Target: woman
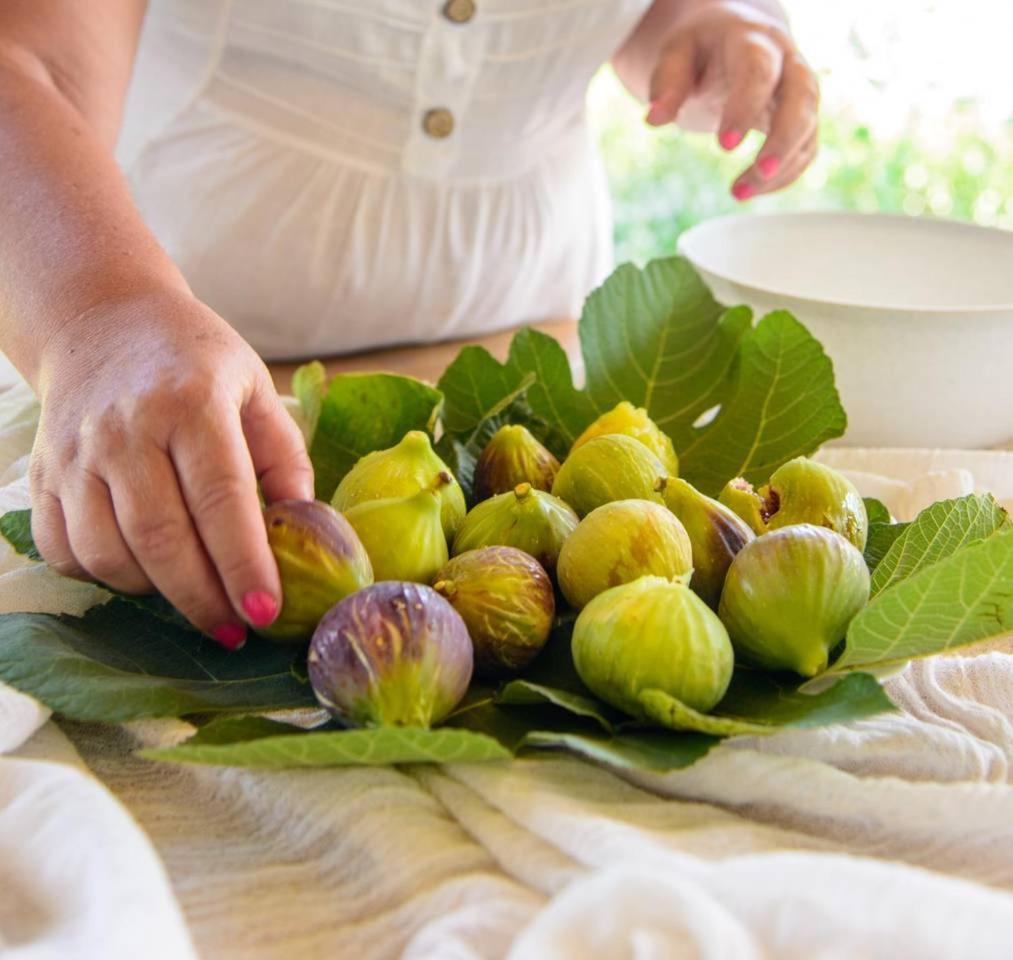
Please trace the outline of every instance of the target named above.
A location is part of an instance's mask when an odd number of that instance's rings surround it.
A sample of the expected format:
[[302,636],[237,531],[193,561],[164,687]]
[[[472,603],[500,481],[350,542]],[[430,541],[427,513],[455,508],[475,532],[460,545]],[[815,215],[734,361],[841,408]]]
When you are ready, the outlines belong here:
[[42,413],[31,465],[34,537],[48,563],[65,575],[95,578],[126,592],[158,589],[203,630],[230,649],[243,645],[248,625],[265,626],[277,615],[281,588],[260,517],[257,480],[267,499],[312,497],[312,472],[299,434],[280,404],[261,358],[326,354],[388,343],[474,334],[540,317],[572,314],[610,266],[610,225],[604,178],[583,122],[586,83],[609,58],[626,86],[649,103],[647,122],[716,130],[721,146],[733,150],[751,127],[768,131],[764,147],[731,188],[739,200],[788,184],[816,152],[817,89],[774,0],[387,0],[370,4],[323,0],[7,0],[0,7],[0,345],[41,397]]

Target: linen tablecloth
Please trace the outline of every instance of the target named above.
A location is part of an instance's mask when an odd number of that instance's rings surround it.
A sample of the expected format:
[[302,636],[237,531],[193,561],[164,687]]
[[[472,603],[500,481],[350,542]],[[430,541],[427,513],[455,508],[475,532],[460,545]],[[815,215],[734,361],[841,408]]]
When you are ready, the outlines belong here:
[[[788,958],[1009,958],[1013,952],[1013,655],[998,651],[915,662],[886,685],[900,712],[831,728],[729,740],[692,768],[664,775],[619,773],[562,755],[530,756],[505,764],[264,772],[150,763],[134,756],[139,746],[177,742],[192,731],[183,721],[150,721],[119,727],[54,722],[39,704],[0,685],[0,956],[19,960],[153,958],[221,960],[396,957],[425,958]],[[853,451],[835,447],[822,455],[905,519],[933,500],[986,488],[1013,502],[1013,453]],[[3,548],[0,552],[0,610],[82,611],[95,600],[95,588],[65,581]],[[25,470],[38,410],[26,386],[15,383],[0,393],[0,511],[27,505]]]

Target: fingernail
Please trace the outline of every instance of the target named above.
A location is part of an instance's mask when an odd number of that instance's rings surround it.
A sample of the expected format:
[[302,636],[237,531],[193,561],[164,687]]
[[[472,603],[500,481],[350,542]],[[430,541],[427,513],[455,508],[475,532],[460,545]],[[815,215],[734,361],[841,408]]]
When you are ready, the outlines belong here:
[[775,176],[780,166],[780,159],[775,156],[767,156],[757,160],[757,167],[764,178],[768,180]]
[[243,609],[252,625],[256,627],[266,626],[273,622],[278,613],[278,604],[274,597],[263,591],[252,591],[245,595],[242,602]]
[[721,132],[718,138],[721,146],[726,150],[731,150],[738,146],[742,141],[745,135],[741,132],[736,130],[728,130]]
[[646,123],[654,125],[661,123],[664,116],[661,100],[653,100],[649,106],[649,110],[645,119]]
[[241,648],[246,643],[247,630],[244,625],[236,623],[226,623],[214,629],[211,633],[213,639],[228,650],[235,651]]
[[734,197],[741,202],[749,199],[756,195],[756,190],[751,184],[743,182],[734,185],[731,192]]

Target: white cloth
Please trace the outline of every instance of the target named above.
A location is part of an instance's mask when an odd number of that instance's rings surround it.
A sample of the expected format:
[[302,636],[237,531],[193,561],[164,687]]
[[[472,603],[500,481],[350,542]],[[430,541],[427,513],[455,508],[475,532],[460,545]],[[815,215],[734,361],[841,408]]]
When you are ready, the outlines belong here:
[[[391,343],[467,336],[542,318],[577,315],[583,298],[611,269],[611,216],[605,176],[585,123],[585,88],[596,70],[616,51],[650,4],[645,0],[480,0],[472,20],[458,24],[443,14],[440,0],[385,0],[376,4],[338,0],[151,0],[144,28],[118,152],[141,212],[196,291],[267,357],[317,356]],[[433,137],[423,127],[431,109],[449,110],[455,124],[449,137]]]
[[[468,960],[608,957],[825,960],[987,960],[1010,957],[1013,933],[1013,655],[993,652],[916,662],[887,685],[901,712],[832,728],[730,740],[691,769],[664,775],[622,775],[556,754],[491,765],[265,772],[152,764],[133,756],[138,746],[174,744],[193,729],[183,721],[142,722],[123,728],[48,722],[47,710],[0,684],[0,791],[0,956],[5,960],[192,959],[191,934],[204,960],[303,960],[336,957]],[[933,499],[962,493],[979,475],[949,466],[947,454],[886,455],[893,476],[868,481],[902,520]],[[96,590],[56,579],[5,550],[0,553],[0,609],[83,609]],[[24,469],[35,409],[26,387],[0,391],[0,511],[25,505]],[[966,457],[1000,497],[1013,501],[1013,453]],[[854,455],[860,481],[878,466],[873,452]],[[838,467],[850,463],[847,451],[827,451]],[[928,481],[912,474],[935,469]]]

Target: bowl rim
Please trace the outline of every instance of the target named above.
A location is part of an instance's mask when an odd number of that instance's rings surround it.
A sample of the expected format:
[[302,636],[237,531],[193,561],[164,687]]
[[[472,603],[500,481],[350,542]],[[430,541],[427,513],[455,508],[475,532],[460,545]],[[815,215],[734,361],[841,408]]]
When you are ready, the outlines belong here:
[[814,209],[801,211],[763,211],[731,213],[701,221],[681,233],[677,241],[677,253],[687,259],[696,269],[705,271],[729,283],[773,297],[805,305],[842,308],[854,311],[900,313],[933,316],[951,315],[955,313],[981,315],[1013,313],[1013,301],[974,305],[948,304],[928,306],[903,305],[816,297],[794,293],[746,280],[702,262],[690,249],[695,239],[709,233],[722,231],[731,224],[745,219],[760,220],[802,220],[806,219],[871,220],[926,224],[932,228],[1003,236],[1013,243],[1013,233],[995,227],[938,217],[888,213]]

